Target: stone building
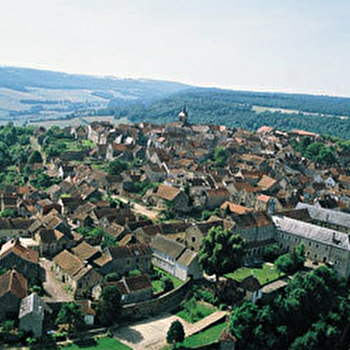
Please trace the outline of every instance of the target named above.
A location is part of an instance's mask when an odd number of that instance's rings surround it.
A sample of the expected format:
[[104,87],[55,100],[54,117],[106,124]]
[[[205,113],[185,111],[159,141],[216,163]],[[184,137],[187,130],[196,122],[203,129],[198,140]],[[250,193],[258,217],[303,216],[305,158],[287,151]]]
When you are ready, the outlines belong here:
[[12,239],[1,247],[0,254],[0,267],[8,269],[14,267],[29,280],[35,281],[43,279],[44,274],[43,270],[39,264],[39,257],[38,252],[32,250],[25,247],[21,244],[19,239]]
[[153,264],[183,281],[190,277],[197,279],[202,277],[202,272],[199,266],[197,253],[187,248],[185,245],[158,234],[152,241],[151,245],[153,252],[153,257],[152,262]]
[[20,273],[13,269],[10,269],[4,274],[0,276],[0,321],[8,319],[15,319],[17,318],[20,305],[22,299],[26,297],[27,293],[27,279]]
[[21,300],[19,315],[19,329],[25,331],[29,331],[33,333],[34,337],[39,338],[43,335],[43,324],[45,316],[45,311],[52,311],[48,307],[42,300],[41,298],[34,293],[33,293]]

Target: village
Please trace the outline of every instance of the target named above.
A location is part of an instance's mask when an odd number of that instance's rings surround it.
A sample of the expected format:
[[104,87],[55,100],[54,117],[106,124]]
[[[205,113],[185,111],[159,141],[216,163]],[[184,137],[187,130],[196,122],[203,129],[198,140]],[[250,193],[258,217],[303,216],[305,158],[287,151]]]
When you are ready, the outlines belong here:
[[[11,321],[2,327],[0,343],[20,342],[23,337],[29,345],[51,336],[53,342],[69,342],[70,334],[80,332],[83,337],[102,327],[111,327],[113,336],[128,348],[163,348],[169,324],[164,324],[160,334],[135,338],[128,327],[143,320],[156,319],[166,312],[170,320],[182,320],[185,327],[187,346],[191,348],[190,339],[215,328],[215,344],[223,349],[235,349],[236,337],[227,330],[227,320],[232,310],[245,299],[255,303],[270,299],[287,286],[293,274],[273,263],[281,255],[294,253],[302,246],[305,262],[299,268],[310,271],[325,265],[332,268],[340,278],[348,279],[350,272],[350,170],[346,165],[350,159],[350,152],[323,136],[302,130],[280,131],[267,126],[259,128],[256,132],[216,125],[193,125],[185,107],[179,113],[177,122],[160,125],[147,123],[131,124],[116,124],[100,121],[89,124],[62,128],[35,128],[30,138],[32,164],[19,164],[15,172],[29,175],[26,184],[7,184],[0,192],[0,323]],[[222,273],[208,273],[201,257],[205,238],[214,231],[240,237],[244,245],[240,265]],[[328,155],[316,161],[306,153],[315,143],[334,148],[335,159]],[[79,314],[84,324],[80,324],[68,312]],[[119,301],[112,298],[116,289],[120,295]]]

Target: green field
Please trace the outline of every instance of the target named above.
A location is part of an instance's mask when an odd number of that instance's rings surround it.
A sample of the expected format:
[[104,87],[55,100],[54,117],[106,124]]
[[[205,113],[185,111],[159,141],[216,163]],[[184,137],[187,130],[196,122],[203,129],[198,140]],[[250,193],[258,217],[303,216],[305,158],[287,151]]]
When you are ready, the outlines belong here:
[[153,293],[157,294],[158,293],[162,292],[163,290],[163,285],[162,281],[158,280],[154,280],[153,282],[152,280]]
[[79,349],[90,350],[127,350],[131,349],[131,348],[123,344],[116,339],[112,338],[106,337],[105,338],[101,338],[96,340],[89,340],[85,342],[74,343],[68,346],[64,347],[64,349],[75,350]]
[[261,268],[252,268],[244,267],[240,268],[234,272],[232,273],[226,274],[225,277],[233,279],[239,282],[240,282],[247,277],[251,275],[252,275],[258,279],[261,285],[263,285],[273,281],[284,275],[279,273],[274,265],[269,263],[264,263]]
[[195,299],[191,299],[185,303],[182,307],[180,311],[175,314],[180,317],[184,320],[190,323],[194,323],[208,316],[216,311],[215,307],[209,304],[202,301],[196,301]]

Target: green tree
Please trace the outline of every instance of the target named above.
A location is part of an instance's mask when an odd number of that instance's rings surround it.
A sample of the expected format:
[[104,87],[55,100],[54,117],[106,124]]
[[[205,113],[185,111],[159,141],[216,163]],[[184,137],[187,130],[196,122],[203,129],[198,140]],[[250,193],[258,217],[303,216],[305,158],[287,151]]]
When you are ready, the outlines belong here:
[[293,249],[291,253],[288,253],[280,256],[274,263],[278,270],[285,273],[290,274],[294,273],[299,270],[302,269],[306,260],[305,253],[305,248],[303,244],[301,244],[297,247]]
[[166,339],[168,344],[170,344],[175,345],[175,344],[183,342],[185,335],[184,328],[181,322],[177,320],[173,322],[172,323],[167,333],[167,335]]
[[162,289],[163,287],[164,292],[167,292],[174,289],[174,284],[172,280],[171,281],[170,277],[164,276],[161,279],[162,285]]
[[114,159],[116,160],[111,161],[108,166],[108,173],[112,175],[117,175],[121,173],[123,171],[128,169],[128,163],[124,161],[118,159]]
[[328,148],[323,148],[317,156],[315,160],[318,163],[324,165],[331,165],[337,163],[337,158],[332,150]]
[[6,217],[11,217],[13,218],[17,216],[17,214],[15,210],[7,208],[4,209],[4,210],[0,212],[0,216],[1,218]]
[[98,317],[102,324],[106,326],[115,324],[114,323],[118,320],[121,307],[121,294],[117,286],[113,285],[110,285],[103,288],[101,295],[100,300],[97,307],[97,311]]
[[39,151],[35,150],[36,151],[33,151],[30,155],[28,159],[28,162],[31,164],[38,163],[42,163],[43,161],[42,157]]
[[224,229],[220,226],[216,226],[211,228],[208,233],[203,239],[199,253],[199,262],[205,272],[209,275],[215,275],[218,282],[219,277],[226,273],[232,272],[241,266],[245,248],[245,243],[238,234],[231,234],[228,230]]
[[70,303],[63,303],[56,319],[56,324],[67,324],[68,326],[68,332],[70,332],[78,330],[82,328],[84,324],[84,322],[82,312],[78,304],[77,304],[73,302],[68,302]]
[[229,152],[224,148],[220,146],[216,148],[214,153],[215,165],[220,168],[225,166],[228,158],[229,156]]

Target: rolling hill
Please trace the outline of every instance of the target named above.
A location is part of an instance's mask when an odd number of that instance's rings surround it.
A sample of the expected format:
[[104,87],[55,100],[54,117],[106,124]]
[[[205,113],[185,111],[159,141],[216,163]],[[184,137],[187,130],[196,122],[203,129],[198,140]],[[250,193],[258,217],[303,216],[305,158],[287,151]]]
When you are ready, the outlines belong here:
[[69,74],[42,70],[8,67],[0,67],[0,123],[11,121],[21,124],[34,123],[45,123],[50,126],[56,123],[63,125],[67,121],[91,120],[90,116],[106,116],[122,121],[151,121],[155,123],[162,123],[176,120],[179,110],[184,104],[188,107],[191,121],[195,123],[213,123],[246,128],[254,130],[263,125],[269,125],[284,130],[297,128],[344,138],[350,139],[350,98],[296,94],[238,91],[213,88],[202,88],[174,82],[139,79],[120,79],[113,77],[103,77]]

